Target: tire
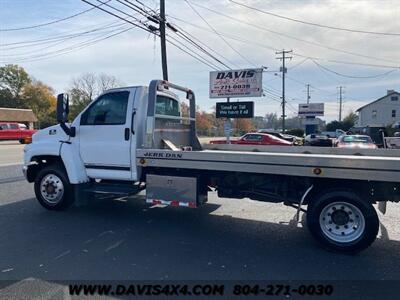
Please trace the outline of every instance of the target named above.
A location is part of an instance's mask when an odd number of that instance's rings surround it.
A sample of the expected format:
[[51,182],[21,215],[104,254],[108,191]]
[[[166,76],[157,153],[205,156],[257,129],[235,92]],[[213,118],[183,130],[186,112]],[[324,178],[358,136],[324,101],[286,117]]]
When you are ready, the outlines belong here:
[[21,144],[25,144],[25,143],[24,139],[19,139],[19,143]]
[[41,205],[45,208],[49,210],[54,210],[58,211],[67,209],[74,203],[74,199],[73,188],[69,181],[66,173],[63,167],[59,164],[55,164],[48,166],[39,171],[35,179],[34,186],[35,194],[37,199]]
[[344,253],[354,254],[363,250],[370,246],[375,241],[379,228],[379,220],[376,212],[371,203],[362,200],[359,195],[350,190],[342,189],[344,190],[333,190],[322,193],[309,203],[307,211],[307,225],[312,236],[327,249]]

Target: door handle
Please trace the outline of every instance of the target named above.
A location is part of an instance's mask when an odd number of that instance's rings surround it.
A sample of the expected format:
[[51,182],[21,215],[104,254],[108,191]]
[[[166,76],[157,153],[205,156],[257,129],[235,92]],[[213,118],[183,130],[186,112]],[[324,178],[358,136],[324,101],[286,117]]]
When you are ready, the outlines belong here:
[[136,113],[136,109],[134,109],[133,113],[132,111],[131,126],[131,130],[132,134],[135,134],[134,125],[134,121]]
[[125,140],[128,141],[129,139],[130,133],[130,129],[129,128],[125,128],[124,133]]

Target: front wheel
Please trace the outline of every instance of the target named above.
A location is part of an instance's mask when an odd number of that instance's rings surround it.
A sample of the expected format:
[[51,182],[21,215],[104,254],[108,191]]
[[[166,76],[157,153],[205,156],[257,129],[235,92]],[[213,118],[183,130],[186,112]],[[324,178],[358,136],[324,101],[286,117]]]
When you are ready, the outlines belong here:
[[43,168],[36,176],[34,186],[36,197],[42,206],[49,210],[65,210],[73,204],[74,200],[73,193],[73,189],[69,181],[65,171],[63,167],[59,164],[55,164]]
[[348,253],[356,253],[366,248],[372,244],[376,238],[379,228],[379,220],[376,212],[371,203],[362,200],[358,194],[348,190],[338,190],[336,191],[328,191],[319,195],[309,205],[307,212],[307,224],[311,233],[323,246],[336,251]]

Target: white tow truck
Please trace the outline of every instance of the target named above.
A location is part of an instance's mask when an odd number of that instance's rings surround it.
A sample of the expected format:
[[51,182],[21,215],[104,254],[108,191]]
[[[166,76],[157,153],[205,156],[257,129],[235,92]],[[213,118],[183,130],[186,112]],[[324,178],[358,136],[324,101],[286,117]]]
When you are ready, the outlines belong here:
[[[207,202],[208,191],[216,190],[219,197],[236,198],[249,198],[255,200],[280,203],[295,207],[299,216],[300,210],[306,213],[308,227],[312,234],[320,243],[328,248],[343,252],[354,253],[366,248],[375,240],[379,227],[379,220],[373,204],[377,203],[380,210],[385,211],[387,201],[400,201],[400,150],[362,150],[336,149],[321,149],[317,147],[254,147],[235,145],[214,145],[202,146],[196,135],[195,96],[192,90],[162,80],[153,80],[148,87],[140,86],[112,89],[105,92],[90,104],[69,124],[68,119],[69,104],[67,95],[59,94],[57,101],[57,119],[60,124],[41,130],[33,136],[33,142],[25,147],[23,171],[28,181],[33,182],[36,196],[40,204],[50,210],[64,210],[72,205],[85,203],[93,193],[107,193],[119,195],[132,195],[146,189],[146,202],[176,206],[198,207]],[[186,99],[189,103],[188,116],[183,116],[180,103]],[[184,97],[178,97],[178,93],[184,93]]]

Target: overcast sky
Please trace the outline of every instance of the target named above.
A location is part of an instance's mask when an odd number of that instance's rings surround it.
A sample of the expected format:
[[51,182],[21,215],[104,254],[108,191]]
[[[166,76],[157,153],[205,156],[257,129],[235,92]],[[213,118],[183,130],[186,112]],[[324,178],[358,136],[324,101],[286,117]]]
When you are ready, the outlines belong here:
[[[260,116],[270,112],[282,113],[279,98],[282,82],[279,71],[280,63],[275,52],[280,49],[293,50],[293,59],[287,62],[288,71],[286,85],[288,108],[288,115],[293,117],[299,104],[306,101],[305,84],[311,84],[311,102],[325,102],[326,114],[325,119],[329,121],[338,117],[338,86],[344,86],[344,114],[384,95],[388,89],[400,90],[400,35],[365,34],[314,26],[283,19],[242,7],[227,0],[190,0],[197,13],[183,0],[166,0],[167,20],[189,33],[200,42],[206,45],[215,56],[232,68],[267,67],[267,71],[263,75],[263,82],[267,90],[265,97],[249,99],[255,101],[255,113]],[[162,78],[159,40],[140,29],[135,28],[101,41],[97,40],[129,28],[122,21],[99,10],[94,10],[64,21],[32,29],[8,31],[4,30],[41,24],[69,16],[90,8],[88,4],[78,0],[44,0],[40,1],[0,0],[0,58],[0,64],[13,63],[21,65],[32,75],[60,92],[68,88],[72,78],[86,72],[105,73],[116,76],[126,85],[147,85],[151,79]],[[400,33],[400,0],[355,1],[339,0],[324,1],[290,0],[234,0],[255,8],[298,20],[340,28],[387,33]],[[192,88],[196,93],[200,108],[209,111],[216,101],[208,96],[208,80],[211,67],[203,64],[169,44],[168,49],[168,64],[170,81]],[[110,4],[130,14],[136,13],[113,0]],[[141,0],[151,8],[158,10],[158,0]],[[181,39],[175,32],[168,31],[170,38]],[[28,45],[14,43],[42,40]],[[77,33],[91,31],[83,35]],[[220,33],[223,37],[216,34],[214,30]],[[219,69],[227,69],[220,65]]]

